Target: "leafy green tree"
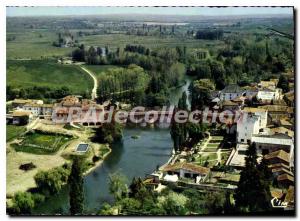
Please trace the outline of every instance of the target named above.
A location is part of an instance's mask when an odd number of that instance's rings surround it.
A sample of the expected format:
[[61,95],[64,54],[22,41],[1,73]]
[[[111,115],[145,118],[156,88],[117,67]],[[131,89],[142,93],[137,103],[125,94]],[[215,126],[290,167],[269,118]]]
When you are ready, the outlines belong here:
[[61,189],[63,185],[67,182],[69,174],[69,168],[58,167],[47,171],[38,171],[34,178],[38,188],[41,191],[45,194],[57,194]]
[[127,181],[126,177],[122,174],[118,172],[115,173],[110,175],[109,178],[109,191],[114,197],[116,201],[118,201],[125,197],[127,197],[128,193],[128,188],[126,182]]
[[83,213],[84,204],[84,200],[83,179],[83,172],[82,161],[79,157],[75,157],[73,160],[71,171],[68,181],[70,188],[69,194],[70,198],[70,214],[73,215],[79,215]]
[[25,192],[17,192],[14,196],[12,200],[13,204],[12,213],[15,214],[24,214],[28,215],[32,213],[31,212],[35,205],[35,203],[31,193]]
[[178,108],[181,110],[188,110],[187,101],[188,97],[187,99],[187,95],[185,91],[182,93],[182,97],[179,99],[178,104]]
[[187,197],[182,194],[180,194],[176,193],[172,191],[167,195],[158,197],[158,203],[162,205],[162,207],[168,216],[169,215],[186,215],[187,211],[188,213],[186,206],[187,201]]
[[282,89],[283,93],[285,93],[289,91],[289,83],[287,77],[284,75],[280,75],[280,76],[277,87]]
[[95,133],[93,139],[92,137],[93,142],[106,143],[113,143],[113,142],[121,140],[123,135],[123,129],[122,125],[116,122],[113,122],[109,123],[105,123],[100,127],[95,129]]
[[191,93],[191,109],[193,110],[200,109],[200,110],[204,108],[204,106],[208,105],[210,102],[210,95],[211,91],[215,89],[215,86],[213,82],[212,83],[210,79],[202,79],[198,80],[192,82],[194,83],[191,84],[189,89]]

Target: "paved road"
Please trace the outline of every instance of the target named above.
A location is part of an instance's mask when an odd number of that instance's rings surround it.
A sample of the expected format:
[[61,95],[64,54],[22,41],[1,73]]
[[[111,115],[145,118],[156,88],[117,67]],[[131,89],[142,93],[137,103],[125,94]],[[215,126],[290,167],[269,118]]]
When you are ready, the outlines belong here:
[[79,65],[82,70],[89,74],[92,78],[94,82],[94,87],[93,87],[91,95],[92,99],[93,100],[97,98],[97,92],[98,84],[96,76],[90,71],[84,67],[80,65]]

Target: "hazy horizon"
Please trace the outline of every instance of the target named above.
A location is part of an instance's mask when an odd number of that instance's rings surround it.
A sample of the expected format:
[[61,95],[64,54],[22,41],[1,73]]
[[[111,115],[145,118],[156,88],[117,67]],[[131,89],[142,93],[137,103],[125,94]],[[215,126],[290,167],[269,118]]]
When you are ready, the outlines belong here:
[[116,14],[129,15],[135,14],[144,15],[151,15],[194,16],[198,15],[199,16],[232,16],[255,15],[293,15],[293,7],[178,7],[132,7],[112,7],[98,6],[94,7],[90,6],[41,6],[33,7],[29,6],[25,7],[6,6],[6,16],[11,17],[25,17],[36,16],[69,16],[80,15],[85,16],[102,15],[112,15]]

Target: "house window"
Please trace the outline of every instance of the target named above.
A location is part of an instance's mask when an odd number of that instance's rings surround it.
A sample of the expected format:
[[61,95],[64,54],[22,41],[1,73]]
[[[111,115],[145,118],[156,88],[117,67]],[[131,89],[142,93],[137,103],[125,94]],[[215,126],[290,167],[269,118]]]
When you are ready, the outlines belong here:
[[241,142],[244,142],[244,139],[241,139]]

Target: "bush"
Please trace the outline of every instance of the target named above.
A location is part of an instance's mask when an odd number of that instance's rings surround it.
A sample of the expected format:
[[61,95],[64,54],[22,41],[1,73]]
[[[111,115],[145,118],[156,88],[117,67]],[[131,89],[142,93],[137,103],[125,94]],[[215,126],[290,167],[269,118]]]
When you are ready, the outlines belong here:
[[37,167],[31,162],[30,163],[22,164],[19,166],[19,169],[26,171],[31,170]]
[[55,168],[48,171],[40,171],[36,174],[34,178],[36,183],[39,190],[46,194],[57,194],[61,189],[64,184],[68,181],[68,177],[70,172],[70,170],[63,167],[57,167],[59,168]]
[[94,155],[92,159],[92,160],[94,163],[100,160],[101,158],[98,156]]
[[12,200],[13,201],[12,214],[31,214],[32,208],[33,210],[35,203],[32,194],[27,192],[17,192],[14,196]]

